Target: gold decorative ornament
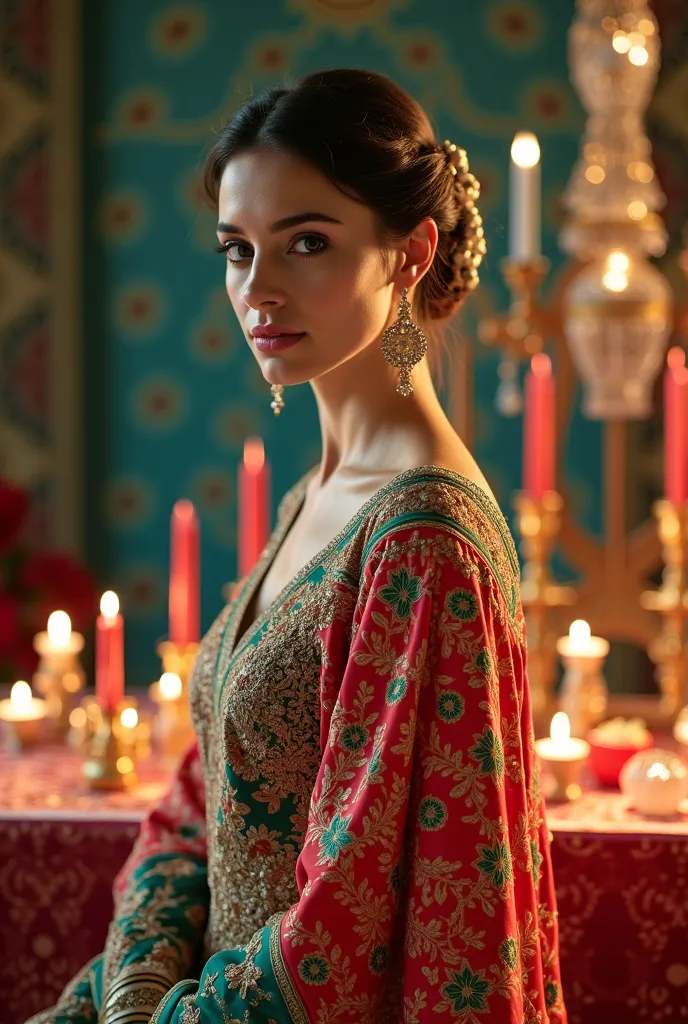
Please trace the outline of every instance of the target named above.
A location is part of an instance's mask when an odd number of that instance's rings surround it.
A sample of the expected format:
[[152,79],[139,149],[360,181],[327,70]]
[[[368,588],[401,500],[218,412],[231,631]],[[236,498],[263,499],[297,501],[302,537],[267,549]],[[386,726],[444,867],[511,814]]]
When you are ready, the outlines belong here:
[[139,717],[136,702],[133,698],[126,698],[114,709],[101,708],[97,721],[91,724],[86,734],[86,723],[81,723],[84,733],[85,760],[82,769],[82,775],[91,789],[115,791],[134,787],[138,781],[135,769],[137,760],[150,754],[150,724]]
[[470,171],[466,151],[446,139],[440,148],[444,154],[453,177],[457,202],[460,206],[464,230],[464,239],[456,245],[451,255],[456,274],[456,282],[448,289],[457,298],[462,292],[475,290],[479,282],[478,269],[487,251],[482,218],[475,203],[480,195],[480,183]]
[[521,550],[524,558],[521,585],[521,597],[525,616],[528,640],[528,672],[533,720],[537,737],[546,735],[553,715],[558,708],[554,692],[557,675],[556,640],[561,628],[561,618],[564,609],[576,603],[577,595],[574,588],[557,584],[552,579],[550,565],[552,554],[558,541],[564,501],[556,491],[548,491],[538,500],[523,491],[513,497],[517,514],[516,527],[521,540]]
[[271,387],[271,392],[274,400],[270,403],[275,416],[279,416],[281,411],[284,407],[283,393],[284,389],[283,385],[273,384]]
[[384,331],[382,338],[382,351],[387,363],[400,369],[399,382],[395,391],[405,397],[411,395],[414,389],[411,379],[411,369],[422,360],[427,351],[427,341],[423,331],[410,319],[411,307],[407,297],[407,289],[402,287],[398,319]]

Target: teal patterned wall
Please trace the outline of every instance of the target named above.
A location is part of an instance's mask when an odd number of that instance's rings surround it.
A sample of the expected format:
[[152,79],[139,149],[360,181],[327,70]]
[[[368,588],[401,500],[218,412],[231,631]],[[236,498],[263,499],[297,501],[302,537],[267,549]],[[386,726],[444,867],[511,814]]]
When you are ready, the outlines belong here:
[[[497,265],[506,252],[508,157],[513,132],[527,127],[538,134],[543,149],[544,251],[556,267],[561,262],[556,245],[560,195],[575,159],[583,116],[566,76],[566,33],[573,15],[573,0],[488,0],[470,4],[447,0],[264,0],[255,5],[230,0],[178,3],[160,0],[102,0],[84,4],[86,175],[87,199],[85,258],[89,556],[103,583],[120,589],[127,622],[127,654],[130,684],[150,683],[159,669],[153,644],[166,630],[168,519],[174,499],[187,495],[199,506],[202,523],[202,621],[206,628],[221,606],[221,586],[236,576],[235,472],[246,434],[261,433],[273,468],[274,500],[317,458],[319,446],[315,410],[309,386],[288,390],[286,411],[276,423],[269,407],[270,395],[234,323],[223,288],[222,258],[213,254],[213,216],[202,206],[197,171],[213,132],[249,93],[318,68],[353,65],[378,69],[394,77],[427,107],[441,135],[465,146],[481,183],[489,253],[476,308],[503,307],[506,300]],[[476,389],[475,452],[505,508],[520,479],[520,421],[502,420],[493,410],[496,356],[474,343]],[[575,419],[565,471],[579,514],[589,528],[599,529],[599,426]],[[473,317],[465,315],[463,332],[475,338]]]

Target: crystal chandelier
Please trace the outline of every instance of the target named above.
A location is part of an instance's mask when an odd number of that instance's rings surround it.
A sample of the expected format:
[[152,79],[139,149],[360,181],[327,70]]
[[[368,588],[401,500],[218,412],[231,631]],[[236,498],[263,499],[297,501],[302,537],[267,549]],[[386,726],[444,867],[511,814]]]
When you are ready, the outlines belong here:
[[650,415],[652,384],[660,368],[672,321],[672,293],[666,280],[647,259],[664,253],[667,235],[658,212],[665,203],[651,161],[651,147],[641,122],[657,78],[660,50],[656,19],[643,0],[579,0],[577,14],[569,33],[569,60],[572,78],[588,114],[581,153],[563,197],[568,219],[561,233],[562,247],[587,265],[566,290],[564,325],[571,356],[584,385],[584,413],[592,419],[636,419]]

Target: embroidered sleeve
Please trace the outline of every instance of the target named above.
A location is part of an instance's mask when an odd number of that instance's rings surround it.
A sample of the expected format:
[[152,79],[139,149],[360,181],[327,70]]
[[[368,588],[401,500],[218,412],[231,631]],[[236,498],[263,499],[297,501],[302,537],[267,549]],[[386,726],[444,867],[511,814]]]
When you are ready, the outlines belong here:
[[[108,933],[105,951],[101,1022],[126,1020],[128,1024],[148,1021],[164,993],[187,973],[201,942],[207,918],[209,898],[207,876],[204,781],[198,748],[195,743],[182,760],[169,791],[144,822],[133,850],[115,882],[115,914]],[[126,1007],[130,1012],[124,1019],[121,1015]]]
[[296,866],[299,902],[256,934],[245,950],[220,951],[207,962],[199,983],[185,982],[163,1000],[155,1020],[163,1024],[209,1024],[217,1020],[308,1024],[451,1021],[476,1024],[487,1016],[495,1022],[565,1022],[557,958],[556,916],[546,829],[537,787],[520,608],[483,553],[450,530],[426,525],[391,533],[374,548],[367,561],[349,655],[336,702],[325,725],[326,744],[311,801],[306,839]]

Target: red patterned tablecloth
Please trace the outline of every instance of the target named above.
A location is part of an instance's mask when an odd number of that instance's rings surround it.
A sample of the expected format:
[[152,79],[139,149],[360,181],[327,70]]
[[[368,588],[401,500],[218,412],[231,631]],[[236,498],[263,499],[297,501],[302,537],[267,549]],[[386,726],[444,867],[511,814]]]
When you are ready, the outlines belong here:
[[[688,813],[667,822],[649,822],[630,812],[620,794],[589,792],[576,804],[548,809],[560,916],[562,968],[570,1024],[672,1024],[688,1020]],[[22,1024],[28,1016],[53,1001],[69,978],[102,947],[112,910],[111,884],[134,842],[140,818],[165,787],[166,777],[153,760],[141,766],[139,788],[127,794],[99,794],[88,791],[80,780],[80,760],[65,748],[44,748],[14,759],[0,753],[0,1024]]]

